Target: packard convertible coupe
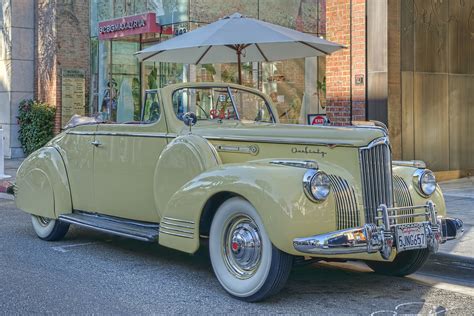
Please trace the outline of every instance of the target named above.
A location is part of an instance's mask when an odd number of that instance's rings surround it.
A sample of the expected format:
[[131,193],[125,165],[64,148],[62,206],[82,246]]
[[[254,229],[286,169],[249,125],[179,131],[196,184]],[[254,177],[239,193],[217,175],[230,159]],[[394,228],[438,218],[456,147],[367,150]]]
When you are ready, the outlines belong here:
[[51,241],[63,239],[71,224],[143,241],[151,242],[193,254],[207,238],[213,270],[223,288],[234,297],[247,301],[258,301],[278,292],[285,284],[295,260],[363,260],[377,273],[402,276],[415,272],[442,243],[459,237],[464,230],[461,220],[446,217],[445,201],[433,174],[421,161],[392,161],[387,129],[379,124],[343,127],[290,125],[280,124],[277,113],[269,98],[260,92],[243,86],[220,83],[187,83],[146,92],[139,121],[113,123],[81,118],[72,120],[64,131],[24,161],[18,172],[15,189],[17,207],[32,215],[33,228],[40,239]]

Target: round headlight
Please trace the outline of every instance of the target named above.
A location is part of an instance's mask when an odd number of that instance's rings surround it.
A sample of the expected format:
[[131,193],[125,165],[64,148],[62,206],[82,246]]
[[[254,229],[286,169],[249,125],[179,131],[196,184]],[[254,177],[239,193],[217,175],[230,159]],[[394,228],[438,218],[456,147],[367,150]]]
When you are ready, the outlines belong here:
[[330,192],[330,180],[328,176],[324,172],[313,169],[309,169],[304,176],[303,182],[304,190],[308,198],[315,202],[325,201]]
[[425,197],[429,197],[430,196],[435,192],[436,188],[436,179],[434,174],[431,170],[425,169],[419,169],[415,172],[414,177],[414,184],[420,194]]

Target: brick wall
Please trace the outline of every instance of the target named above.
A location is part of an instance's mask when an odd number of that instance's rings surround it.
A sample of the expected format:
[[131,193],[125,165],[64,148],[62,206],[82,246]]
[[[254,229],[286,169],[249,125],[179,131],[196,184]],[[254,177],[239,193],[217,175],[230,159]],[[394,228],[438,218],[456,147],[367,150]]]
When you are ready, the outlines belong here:
[[[365,18],[365,0],[332,0],[326,2],[326,23],[327,39],[342,44],[348,47],[327,57],[326,73],[327,87],[326,98],[327,96],[327,113],[331,121],[335,125],[349,125],[351,121],[350,113],[352,104],[352,120],[365,120],[366,70],[365,46],[366,40],[365,27],[366,23]],[[363,76],[363,85],[356,85],[355,80],[355,76]]]
[[61,77],[63,69],[80,69],[85,71],[86,75],[86,97],[84,107],[87,108],[90,71],[90,57],[89,0],[64,1],[46,0],[38,0],[37,54],[38,72],[36,76],[36,98],[52,105],[56,106],[55,131],[59,132],[61,128],[66,122],[61,122],[61,102],[62,98],[61,89],[62,82]]

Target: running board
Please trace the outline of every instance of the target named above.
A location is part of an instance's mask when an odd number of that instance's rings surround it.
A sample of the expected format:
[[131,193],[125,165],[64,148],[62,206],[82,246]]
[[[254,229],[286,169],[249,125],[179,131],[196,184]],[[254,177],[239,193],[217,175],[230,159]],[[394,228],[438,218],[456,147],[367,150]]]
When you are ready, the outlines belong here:
[[80,226],[111,234],[143,241],[154,242],[158,240],[159,230],[159,224],[143,222],[119,218],[100,214],[75,211],[70,214],[59,215],[59,221]]

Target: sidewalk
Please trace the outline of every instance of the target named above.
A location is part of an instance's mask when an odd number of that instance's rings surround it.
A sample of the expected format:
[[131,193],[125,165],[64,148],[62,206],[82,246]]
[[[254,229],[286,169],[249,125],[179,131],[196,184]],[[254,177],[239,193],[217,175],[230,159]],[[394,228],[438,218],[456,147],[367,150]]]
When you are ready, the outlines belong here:
[[440,253],[468,257],[474,260],[474,177],[469,177],[440,183],[446,202],[449,216],[460,218],[464,223],[465,234],[459,241],[449,242],[440,246]]
[[[460,240],[452,241],[440,246],[440,252],[436,255],[445,256],[455,256],[468,257],[474,261],[474,177],[470,177],[439,183],[442,189],[444,194],[449,216],[459,218],[464,222],[465,232],[463,236]],[[12,195],[5,194],[6,190],[15,180],[17,170],[23,159],[10,159],[5,161],[5,173],[12,177],[0,182],[0,198],[12,199]]]
[[5,173],[7,175],[12,176],[9,178],[0,180],[0,198],[11,198],[11,196],[6,194],[8,187],[9,187],[15,182],[16,176],[17,171],[19,167],[23,160],[23,158],[19,158],[15,159],[5,159],[4,163]]

